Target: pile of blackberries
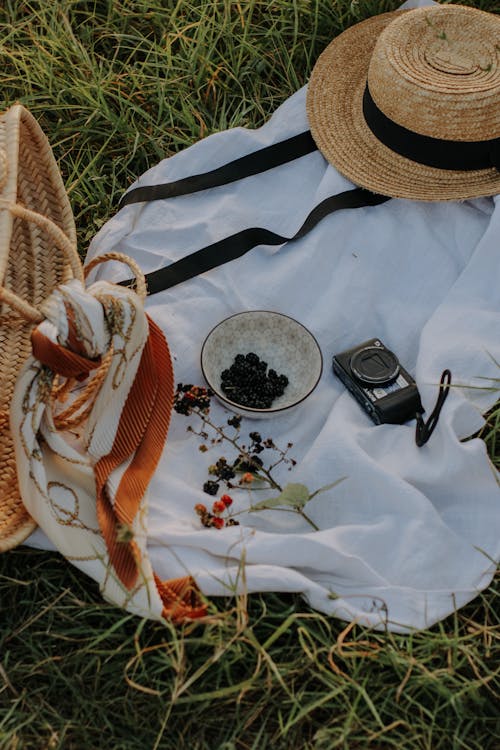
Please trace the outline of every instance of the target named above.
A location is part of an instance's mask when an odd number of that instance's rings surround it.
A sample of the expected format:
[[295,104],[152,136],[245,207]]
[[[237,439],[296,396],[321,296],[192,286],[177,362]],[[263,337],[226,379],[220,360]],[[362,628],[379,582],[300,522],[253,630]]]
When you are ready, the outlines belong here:
[[221,373],[221,388],[228,399],[244,407],[267,409],[271,407],[274,400],[283,394],[289,380],[284,374],[278,375],[274,369],[267,369],[268,365],[254,353],[250,352],[246,354],[237,354],[232,365]]

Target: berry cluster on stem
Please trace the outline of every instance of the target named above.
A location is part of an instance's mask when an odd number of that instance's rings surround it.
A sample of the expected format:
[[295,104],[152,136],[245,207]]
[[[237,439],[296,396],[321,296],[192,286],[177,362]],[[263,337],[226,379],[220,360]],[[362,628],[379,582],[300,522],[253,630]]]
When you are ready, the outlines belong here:
[[212,512],[209,512],[206,506],[201,503],[196,504],[194,509],[200,518],[202,525],[209,528],[221,529],[225,526],[232,526],[239,525],[238,521],[230,517],[225,518],[221,515],[234,503],[230,495],[223,494],[220,499],[215,501],[212,505]]
[[[237,488],[256,489],[270,488],[281,494],[284,490],[273,475],[273,471],[281,464],[287,464],[290,471],[297,462],[287,455],[293,445],[289,442],[284,450],[279,448],[270,437],[263,439],[259,432],[253,431],[248,434],[249,442],[243,443],[240,438],[242,417],[238,415],[231,416],[223,426],[219,426],[210,419],[210,401],[212,394],[210,389],[179,383],[174,400],[174,408],[180,415],[189,416],[194,414],[201,419],[201,427],[198,431],[190,425],[187,429],[204,441],[199,448],[203,452],[208,451],[206,440],[213,445],[225,442],[235,450],[237,456],[230,462],[225,456],[221,456],[207,468],[211,478],[206,480],[203,485],[204,493],[215,497],[223,486],[229,490]],[[203,503],[196,504],[195,510],[204,526],[221,529],[239,523],[233,519],[235,514],[229,515],[229,507],[233,502],[230,495],[223,494],[219,500],[214,500],[210,513]],[[318,528],[306,514],[302,506],[298,505],[292,512],[298,512],[314,529]],[[266,451],[273,454],[274,459],[266,465],[260,456]],[[209,438],[209,430],[213,433],[214,437]],[[226,517],[222,518],[222,512],[226,512]]]

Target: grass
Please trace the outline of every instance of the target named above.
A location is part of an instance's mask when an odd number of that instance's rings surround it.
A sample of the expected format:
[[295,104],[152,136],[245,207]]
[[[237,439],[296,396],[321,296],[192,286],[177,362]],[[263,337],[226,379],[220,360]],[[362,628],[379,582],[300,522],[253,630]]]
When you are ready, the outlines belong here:
[[498,725],[500,608],[498,588],[494,587],[431,631],[405,636],[367,632],[307,610],[297,598],[274,595],[252,596],[248,601],[228,602],[229,612],[206,625],[161,628],[101,604],[85,577],[43,552],[12,551],[0,581],[2,620],[0,731],[4,748],[121,748],[190,748],[216,750],[276,748],[286,750],[346,748],[350,750],[394,748],[440,750],[497,748],[500,738]]
[[[363,750],[500,750],[500,578],[473,602],[428,631],[405,636],[375,633],[311,612],[298,597],[271,595],[213,602],[210,622],[176,629],[142,621],[102,603],[94,584],[56,555],[20,548],[0,557],[0,750],[170,749],[211,750]],[[149,166],[213,132],[238,125],[253,127],[262,124],[282,101],[306,82],[316,57],[333,36],[357,20],[400,5],[394,0],[242,0],[232,3],[222,0],[62,0],[58,2],[5,0],[0,11],[0,108],[20,100],[39,118],[58,158],[75,214],[82,254],[93,234],[115,210],[122,191]],[[483,435],[493,461],[500,466],[500,408],[492,409]],[[494,1],[467,3],[488,10],[500,10]]]

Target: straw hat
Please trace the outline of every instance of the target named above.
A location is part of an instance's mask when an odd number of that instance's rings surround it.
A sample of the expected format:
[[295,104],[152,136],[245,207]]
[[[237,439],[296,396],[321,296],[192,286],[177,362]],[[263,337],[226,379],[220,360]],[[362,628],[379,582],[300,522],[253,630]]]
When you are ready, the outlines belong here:
[[493,195],[500,192],[500,17],[468,7],[453,5],[441,5],[388,13],[370,18],[348,29],[331,42],[319,58],[313,70],[307,93],[307,111],[312,135],[324,157],[355,184],[384,195],[417,200],[454,200]]
[[9,423],[9,407],[17,374],[31,351],[30,333],[34,325],[43,318],[38,308],[57,285],[75,276],[82,277],[81,266],[76,249],[76,236],[73,216],[63,183],[48,141],[33,116],[20,105],[16,105],[0,116],[0,552],[8,549],[23,541],[36,526],[24,508],[18,490],[14,452]]

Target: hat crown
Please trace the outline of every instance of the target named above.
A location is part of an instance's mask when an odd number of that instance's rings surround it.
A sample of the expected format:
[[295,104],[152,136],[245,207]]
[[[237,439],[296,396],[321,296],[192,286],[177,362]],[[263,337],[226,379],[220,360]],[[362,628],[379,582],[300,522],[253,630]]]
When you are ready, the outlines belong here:
[[464,6],[448,5],[425,7],[404,13],[386,27],[377,40],[369,65],[368,84],[371,95],[378,108],[395,123],[422,135],[448,140],[466,141],[489,140],[500,137],[500,19],[488,13]]
[[444,39],[439,38],[424,51],[424,57],[427,64],[436,70],[449,75],[467,75],[480,74],[480,70],[491,70],[496,61],[492,61],[480,60],[481,54],[478,50],[470,45],[467,40],[449,41],[447,37]]

